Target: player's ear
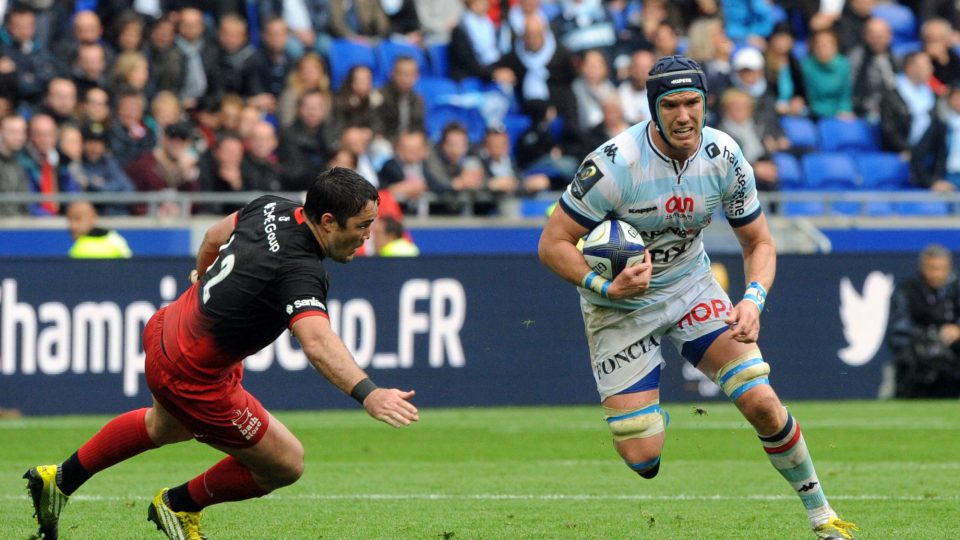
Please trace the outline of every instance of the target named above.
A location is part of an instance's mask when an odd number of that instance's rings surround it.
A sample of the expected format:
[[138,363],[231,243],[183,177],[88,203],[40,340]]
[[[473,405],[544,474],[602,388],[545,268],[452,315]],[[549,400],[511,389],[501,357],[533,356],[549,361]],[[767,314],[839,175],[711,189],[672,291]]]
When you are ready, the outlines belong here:
[[322,229],[329,232],[335,230],[339,229],[339,224],[336,219],[330,212],[322,214],[319,225]]

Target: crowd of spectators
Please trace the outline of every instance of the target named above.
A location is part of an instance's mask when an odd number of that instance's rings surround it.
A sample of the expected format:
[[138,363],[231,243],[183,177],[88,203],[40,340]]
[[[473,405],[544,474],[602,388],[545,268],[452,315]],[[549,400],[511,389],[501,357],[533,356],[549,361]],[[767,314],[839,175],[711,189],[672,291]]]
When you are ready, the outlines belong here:
[[[34,193],[157,191],[296,191],[305,189],[315,172],[336,163],[354,168],[396,202],[397,212],[463,213],[496,214],[500,199],[565,188],[582,158],[607,139],[650,116],[645,89],[647,73],[657,57],[684,52],[701,63],[710,83],[708,123],[732,134],[756,169],[759,189],[778,190],[777,153],[810,151],[793,145],[780,120],[785,116],[866,120],[877,135],[879,147],[909,162],[914,185],[942,192],[960,188],[960,17],[953,1],[805,0],[306,0],[232,1],[140,0],[12,1],[0,3],[0,191]],[[401,43],[418,54],[398,54],[386,66],[343,58],[345,40],[372,53],[383,43]],[[0,203],[0,215],[60,215],[66,210],[51,199],[36,204]],[[433,126],[440,107],[476,108],[482,123],[478,132],[468,119]],[[231,206],[205,203],[189,209],[160,205],[160,213],[220,213]],[[893,27],[881,8],[908,9],[913,28]],[[114,204],[97,207],[101,214],[145,213],[147,206]]]

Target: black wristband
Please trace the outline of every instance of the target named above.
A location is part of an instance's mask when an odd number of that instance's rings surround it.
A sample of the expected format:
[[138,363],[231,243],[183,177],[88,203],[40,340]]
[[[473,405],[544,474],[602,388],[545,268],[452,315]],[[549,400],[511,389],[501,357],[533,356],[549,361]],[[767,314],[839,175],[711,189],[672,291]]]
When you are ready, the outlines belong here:
[[356,400],[362,405],[367,396],[379,387],[369,378],[365,378],[355,385],[349,395]]

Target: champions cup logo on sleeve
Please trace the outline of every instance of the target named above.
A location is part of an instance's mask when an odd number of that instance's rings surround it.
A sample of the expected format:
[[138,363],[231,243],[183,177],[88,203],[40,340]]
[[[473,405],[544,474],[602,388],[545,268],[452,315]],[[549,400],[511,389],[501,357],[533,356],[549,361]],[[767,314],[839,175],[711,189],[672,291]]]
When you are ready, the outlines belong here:
[[592,160],[587,160],[582,164],[575,177],[571,188],[571,192],[574,197],[581,200],[591,188],[603,177],[603,173],[599,169]]

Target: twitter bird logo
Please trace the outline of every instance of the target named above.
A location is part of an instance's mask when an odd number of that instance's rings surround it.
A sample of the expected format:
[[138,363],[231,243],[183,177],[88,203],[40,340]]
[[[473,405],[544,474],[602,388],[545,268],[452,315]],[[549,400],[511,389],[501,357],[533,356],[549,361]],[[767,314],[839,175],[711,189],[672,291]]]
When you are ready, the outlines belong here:
[[843,327],[843,334],[849,346],[838,351],[838,356],[846,365],[857,366],[863,365],[872,360],[883,343],[889,312],[889,300],[894,288],[894,277],[875,270],[865,279],[862,296],[855,288],[848,277],[842,278],[840,284],[840,316]]

